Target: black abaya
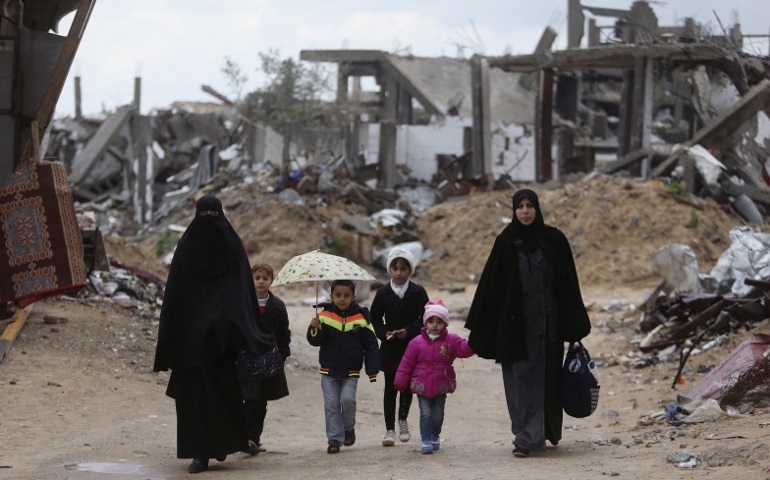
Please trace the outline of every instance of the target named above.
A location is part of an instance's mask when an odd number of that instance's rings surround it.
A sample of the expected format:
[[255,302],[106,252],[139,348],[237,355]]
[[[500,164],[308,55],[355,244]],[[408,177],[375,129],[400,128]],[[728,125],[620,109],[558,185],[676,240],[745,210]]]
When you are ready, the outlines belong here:
[[199,459],[222,458],[230,453],[246,449],[247,443],[242,400],[234,363],[235,352],[246,349],[259,354],[272,349],[275,344],[274,338],[262,321],[248,259],[241,240],[225,217],[221,203],[215,196],[204,196],[196,203],[196,216],[179,241],[170,269],[161,311],[154,367],[154,371],[172,370],[167,393],[176,400],[178,457]]
[[[581,296],[576,269],[569,242],[561,231],[544,223],[537,196],[532,190],[521,189],[513,197],[514,215],[512,221],[497,237],[478,283],[465,325],[470,331],[469,344],[479,357],[493,359],[502,366],[507,404],[516,446],[528,450],[542,450],[546,439],[555,445],[561,438],[563,412],[558,387],[565,342],[579,341],[590,332],[590,321]],[[530,199],[537,215],[528,226],[518,220],[515,210],[523,198]]]

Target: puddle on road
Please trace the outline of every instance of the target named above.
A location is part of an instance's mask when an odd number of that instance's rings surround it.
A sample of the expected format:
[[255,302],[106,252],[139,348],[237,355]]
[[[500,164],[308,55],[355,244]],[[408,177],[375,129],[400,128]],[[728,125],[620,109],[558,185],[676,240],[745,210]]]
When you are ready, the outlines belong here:
[[115,463],[93,462],[88,462],[82,463],[68,465],[64,466],[69,470],[86,471],[91,472],[102,473],[127,474],[138,473],[142,465],[127,463]]

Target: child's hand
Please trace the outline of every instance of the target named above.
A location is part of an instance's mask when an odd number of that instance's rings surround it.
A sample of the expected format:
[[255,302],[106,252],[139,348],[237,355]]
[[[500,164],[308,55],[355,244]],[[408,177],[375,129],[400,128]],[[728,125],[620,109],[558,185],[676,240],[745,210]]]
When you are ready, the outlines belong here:
[[320,322],[318,316],[314,316],[316,317],[313,317],[310,323],[310,326],[313,328],[317,328],[320,326]]

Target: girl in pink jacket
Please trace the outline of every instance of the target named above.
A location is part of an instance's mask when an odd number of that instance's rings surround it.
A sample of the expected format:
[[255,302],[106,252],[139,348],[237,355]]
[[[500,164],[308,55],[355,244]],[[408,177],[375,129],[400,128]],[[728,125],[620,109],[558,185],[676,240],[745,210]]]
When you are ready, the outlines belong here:
[[440,435],[443,423],[446,395],[455,391],[457,383],[453,362],[456,358],[467,358],[474,354],[467,341],[459,336],[447,331],[449,313],[441,300],[434,302],[430,301],[426,304],[423,319],[424,325],[419,336],[411,340],[399,365],[394,382],[396,390],[403,391],[409,388],[412,393],[417,395],[420,412],[420,431],[422,443],[421,450],[424,455],[440,449]]

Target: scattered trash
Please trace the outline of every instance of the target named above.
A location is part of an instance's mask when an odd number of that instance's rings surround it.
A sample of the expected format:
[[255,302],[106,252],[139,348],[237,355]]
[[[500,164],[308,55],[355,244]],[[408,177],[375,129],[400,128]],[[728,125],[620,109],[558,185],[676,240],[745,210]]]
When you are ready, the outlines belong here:
[[696,453],[685,451],[681,453],[671,452],[667,455],[666,460],[669,463],[676,463],[678,468],[693,468],[701,463],[701,461],[698,454]]

